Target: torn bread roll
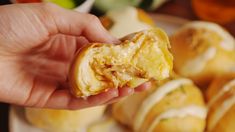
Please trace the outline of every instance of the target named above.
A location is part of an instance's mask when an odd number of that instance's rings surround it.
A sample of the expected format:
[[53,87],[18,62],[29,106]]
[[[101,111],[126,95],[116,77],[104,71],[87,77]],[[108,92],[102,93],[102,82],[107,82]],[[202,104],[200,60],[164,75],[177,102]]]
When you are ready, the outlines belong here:
[[125,8],[116,9],[108,11],[104,16],[100,17],[101,22],[106,29],[114,36],[119,38],[131,33],[136,32],[154,27],[155,25],[154,21],[150,18],[146,12],[140,9],[138,9],[134,7],[123,7]]
[[189,23],[184,26],[178,31],[170,37],[171,43],[171,50],[174,57],[174,68],[177,73],[183,76],[191,78],[197,84],[201,86],[205,86],[209,84],[213,77],[217,75],[221,75],[232,72],[235,72],[235,41],[232,35],[231,35],[221,27],[217,24],[208,22],[197,21]]
[[120,122],[130,127],[135,131],[140,132],[153,132],[157,131],[162,132],[181,131],[196,132],[203,132],[205,127],[206,118],[207,112],[201,92],[193,83],[191,80],[184,78],[177,78],[164,81],[160,84],[152,88],[151,90],[140,93],[138,93],[126,98],[119,102],[113,105],[113,116]]
[[88,126],[97,121],[103,116],[106,106],[98,106],[96,107],[88,108],[80,110],[71,111],[67,110],[61,110],[45,109],[29,108],[25,108],[25,115],[28,122],[37,127],[47,131],[48,132],[85,132]]
[[139,85],[152,79],[157,80],[162,80],[168,77],[172,69],[172,56],[168,49],[169,47],[169,43],[167,35],[160,29],[155,28],[153,29],[145,30],[131,35],[127,37],[129,39],[124,40],[121,44],[115,45],[109,44],[95,43],[83,48],[78,54],[74,61],[73,65],[70,72],[70,78],[71,90],[74,95],[78,97],[86,97],[92,95],[98,94],[110,88],[128,87],[133,88]]
[[234,124],[235,120],[235,74],[230,74],[232,75],[229,75],[218,77],[213,81],[209,88],[207,92],[208,105],[208,109],[207,130],[209,132],[234,132],[235,128]]

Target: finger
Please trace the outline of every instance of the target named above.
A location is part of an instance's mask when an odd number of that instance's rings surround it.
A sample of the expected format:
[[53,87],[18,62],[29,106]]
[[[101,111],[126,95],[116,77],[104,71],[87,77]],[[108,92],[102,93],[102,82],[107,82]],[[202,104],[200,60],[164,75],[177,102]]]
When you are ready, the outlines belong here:
[[134,94],[134,90],[135,91],[133,88],[123,87],[124,88],[119,88],[119,96],[110,100],[104,104],[110,104],[114,103],[118,101],[124,97]]
[[76,52],[83,47],[89,44],[89,41],[84,37],[77,37],[76,40],[77,43]]
[[50,97],[45,105],[46,108],[63,109],[73,109],[71,110],[85,108],[93,106],[95,106],[103,104],[109,100],[113,98],[118,96],[118,90],[116,89],[111,89],[107,91],[97,95],[91,96],[86,99],[81,98],[77,98],[71,95],[71,93],[67,90],[56,90]]
[[135,88],[135,92],[141,92],[147,90],[151,88],[152,84],[151,82],[146,82],[142,84]]
[[[118,41],[117,39],[110,35],[107,31],[102,25],[98,18],[96,16],[92,15],[64,9],[57,6],[53,4],[46,4],[44,5],[45,9],[49,12],[49,14],[53,20],[55,26],[56,25],[57,32],[64,34],[80,36],[81,34],[85,37],[91,42],[100,42],[113,43]],[[46,25],[50,25],[52,24],[48,24]],[[55,31],[54,29],[53,27],[53,31]]]

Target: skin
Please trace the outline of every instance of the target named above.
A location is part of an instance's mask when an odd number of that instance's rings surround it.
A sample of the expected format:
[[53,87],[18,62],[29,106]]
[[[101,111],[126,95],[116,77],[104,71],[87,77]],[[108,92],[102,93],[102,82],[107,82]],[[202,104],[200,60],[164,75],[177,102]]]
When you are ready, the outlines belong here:
[[132,94],[136,91],[143,91],[149,87],[150,83],[143,84],[136,89],[124,88],[115,89],[111,88],[106,92],[97,95],[91,96],[86,99],[73,97],[70,92],[67,80],[69,68],[77,50],[78,50],[85,45],[92,42],[115,43],[119,42],[116,38],[112,37],[102,26],[98,18],[90,14],[86,14],[64,9],[52,4],[45,3],[43,4],[21,4],[0,6],[0,70],[0,101],[28,107],[39,107],[61,109],[79,109],[104,104],[108,104],[116,101],[125,96]]

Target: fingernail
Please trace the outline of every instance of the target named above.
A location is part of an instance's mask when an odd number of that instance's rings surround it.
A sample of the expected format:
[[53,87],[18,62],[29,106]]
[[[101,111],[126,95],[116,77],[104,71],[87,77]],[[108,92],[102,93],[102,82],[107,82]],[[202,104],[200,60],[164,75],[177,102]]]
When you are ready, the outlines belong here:
[[119,94],[118,89],[110,89],[109,91],[111,96],[114,97],[118,97]]
[[110,34],[109,41],[109,42],[113,44],[117,44],[121,43],[121,41],[113,36],[111,35]]
[[128,88],[127,93],[128,91],[129,96],[130,95],[134,94],[134,89],[132,88]]

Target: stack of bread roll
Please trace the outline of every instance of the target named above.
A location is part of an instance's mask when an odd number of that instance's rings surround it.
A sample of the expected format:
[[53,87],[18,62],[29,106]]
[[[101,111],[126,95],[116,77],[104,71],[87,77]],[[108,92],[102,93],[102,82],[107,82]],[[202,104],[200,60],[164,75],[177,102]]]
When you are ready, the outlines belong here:
[[144,132],[152,132],[156,131],[167,132],[175,131],[180,132],[185,131],[203,132],[205,127],[207,110],[204,103],[203,97],[199,89],[195,86],[191,80],[184,78],[173,78],[175,79],[170,79],[152,86],[154,86],[151,90],[138,94],[129,97],[113,105],[113,115],[117,120],[133,129],[135,131]]

